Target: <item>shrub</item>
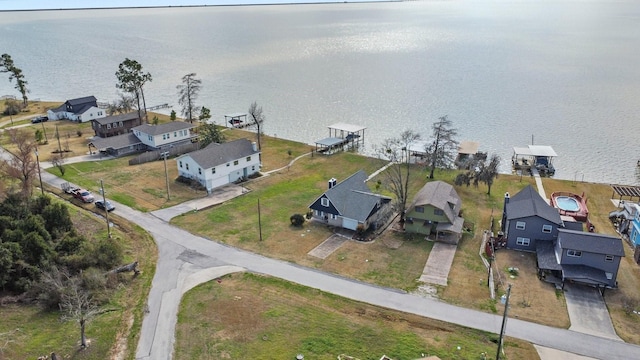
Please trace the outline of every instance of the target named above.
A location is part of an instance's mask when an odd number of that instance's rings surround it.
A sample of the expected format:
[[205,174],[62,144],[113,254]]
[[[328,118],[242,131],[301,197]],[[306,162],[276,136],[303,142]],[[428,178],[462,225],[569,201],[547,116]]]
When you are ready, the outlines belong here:
[[304,224],[305,220],[304,216],[300,214],[295,214],[291,216],[290,219],[292,225],[298,227],[302,226]]
[[76,133],[78,137],[81,137],[83,134],[84,133],[80,130],[76,130],[78,131]]

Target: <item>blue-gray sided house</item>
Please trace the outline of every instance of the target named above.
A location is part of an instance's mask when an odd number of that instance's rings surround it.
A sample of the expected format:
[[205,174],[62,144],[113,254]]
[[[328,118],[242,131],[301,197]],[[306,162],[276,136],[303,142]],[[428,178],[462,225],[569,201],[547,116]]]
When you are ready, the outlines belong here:
[[461,208],[462,202],[456,191],[451,185],[441,181],[433,181],[427,183],[419,190],[410,206],[407,209],[404,227],[406,232],[424,235],[429,238],[433,235],[432,239],[443,242],[454,244],[458,243],[462,235],[464,219],[459,216]]
[[243,180],[258,174],[260,170],[260,152],[257,148],[256,144],[247,139],[239,139],[226,143],[212,143],[203,149],[198,150],[181,156],[176,159],[178,170],[180,176],[198,181],[210,194],[213,189],[221,186]]
[[511,249],[536,252],[536,243],[540,241],[552,241],[557,238],[558,228],[564,226],[558,210],[550,206],[538,193],[533,187],[529,185],[511,198],[507,192],[504,201],[504,208],[501,228],[507,240],[507,247]]
[[366,230],[371,227],[377,229],[387,221],[392,212],[391,203],[391,198],[370,192],[366,184],[367,176],[365,172],[361,170],[339,183],[334,177],[328,181],[328,190],[310,204],[313,219],[334,226],[352,230]]
[[557,240],[551,244],[538,244],[537,258],[538,274],[542,279],[552,282],[557,279],[563,283],[567,281],[603,288],[617,288],[617,274],[621,259],[625,254],[622,240],[618,237],[588,232],[564,229],[559,229]]

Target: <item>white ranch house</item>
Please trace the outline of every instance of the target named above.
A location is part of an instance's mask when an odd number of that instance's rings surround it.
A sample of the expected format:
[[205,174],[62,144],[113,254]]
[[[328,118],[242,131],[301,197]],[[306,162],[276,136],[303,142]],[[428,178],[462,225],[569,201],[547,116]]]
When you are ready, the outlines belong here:
[[179,175],[188,178],[196,180],[207,189],[208,194],[215,188],[247,178],[259,172],[261,165],[260,152],[257,148],[256,143],[246,139],[239,139],[226,143],[212,143],[205,148],[176,158]]
[[192,124],[180,121],[174,121],[158,125],[143,124],[135,127],[132,130],[135,136],[146,146],[151,149],[161,149],[171,145],[187,141],[191,141],[191,129],[196,127]]

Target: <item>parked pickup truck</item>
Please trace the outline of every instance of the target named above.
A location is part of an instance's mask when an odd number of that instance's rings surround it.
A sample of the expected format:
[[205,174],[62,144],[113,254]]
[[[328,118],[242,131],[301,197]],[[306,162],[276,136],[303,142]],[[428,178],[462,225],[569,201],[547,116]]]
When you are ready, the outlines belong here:
[[88,190],[80,188],[73,186],[68,183],[63,183],[61,187],[64,192],[70,194],[74,197],[86,203],[90,203],[94,201],[94,196]]

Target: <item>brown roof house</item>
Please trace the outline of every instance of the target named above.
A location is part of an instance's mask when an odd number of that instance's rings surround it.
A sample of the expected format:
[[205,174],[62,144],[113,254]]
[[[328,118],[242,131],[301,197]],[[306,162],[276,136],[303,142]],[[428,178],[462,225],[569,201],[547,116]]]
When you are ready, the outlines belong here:
[[405,217],[405,231],[411,233],[422,234],[429,238],[434,240],[453,244],[457,244],[462,236],[464,219],[459,216],[462,202],[453,186],[441,181],[434,181],[426,183],[423,187],[416,195],[413,201],[407,210]]

